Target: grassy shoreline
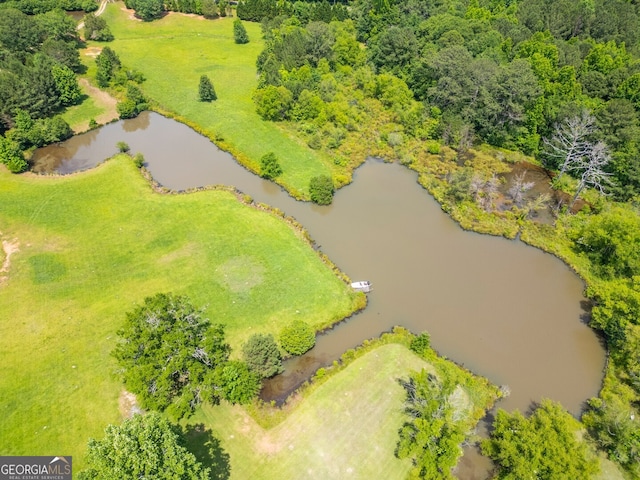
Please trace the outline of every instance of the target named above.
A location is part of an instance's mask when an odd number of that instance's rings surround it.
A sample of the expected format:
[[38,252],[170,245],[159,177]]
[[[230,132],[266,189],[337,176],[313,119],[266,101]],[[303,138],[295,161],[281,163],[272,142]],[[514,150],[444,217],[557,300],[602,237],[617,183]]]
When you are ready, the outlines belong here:
[[[227,338],[237,354],[243,341],[256,331],[277,334],[282,326],[302,315],[315,329],[342,318],[361,306],[360,300],[294,229],[276,214],[248,207],[227,191],[207,190],[184,195],[158,195],[139,173],[128,156],[118,156],[92,170],[68,177],[14,176],[0,169],[0,220],[3,236],[18,239],[20,251],[12,256],[9,280],[0,285],[0,307],[6,320],[0,323],[0,359],[11,374],[0,379],[4,420],[0,428],[0,449],[5,454],[47,454],[52,444],[77,457],[77,465],[80,469],[88,437],[99,437],[106,423],[119,423],[118,400],[122,385],[113,373],[115,366],[110,355],[123,314],[146,296],[163,290],[189,294],[196,305],[205,305],[207,317],[227,324]],[[280,292],[290,292],[285,302]]]

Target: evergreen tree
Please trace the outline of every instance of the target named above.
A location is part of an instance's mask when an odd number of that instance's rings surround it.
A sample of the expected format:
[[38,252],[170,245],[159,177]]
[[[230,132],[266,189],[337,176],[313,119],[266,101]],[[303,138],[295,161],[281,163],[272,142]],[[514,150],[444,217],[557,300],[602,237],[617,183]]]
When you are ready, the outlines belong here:
[[249,38],[245,28],[241,20],[239,19],[235,19],[233,24],[234,34],[234,39],[236,44],[244,44],[249,43]]
[[211,81],[207,75],[203,75],[200,77],[199,88],[199,97],[200,101],[208,102],[212,101],[217,100],[217,96],[213,85]]

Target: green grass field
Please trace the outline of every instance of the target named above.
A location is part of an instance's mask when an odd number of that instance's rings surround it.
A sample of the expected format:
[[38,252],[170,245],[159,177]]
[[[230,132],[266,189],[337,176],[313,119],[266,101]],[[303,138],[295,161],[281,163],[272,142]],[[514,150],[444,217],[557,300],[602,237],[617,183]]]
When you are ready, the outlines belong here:
[[[272,150],[277,155],[284,172],[278,180],[292,192],[307,195],[309,179],[318,174],[331,174],[331,161],[289,136],[275,122],[265,122],[256,114],[251,95],[257,84],[256,59],[263,47],[259,24],[244,22],[251,42],[243,45],[234,44],[232,18],[223,18],[212,20],[172,13],[162,19],[147,23],[133,19],[122,3],[109,4],[104,16],[116,38],[108,45],[115,51],[125,66],[142,72],[147,80],[141,85],[146,94],[165,109],[200,127],[207,136],[224,140],[221,145],[251,167],[257,170],[261,156]],[[214,85],[218,98],[214,103],[198,102],[199,77],[204,74],[208,75]],[[104,44],[89,42],[89,46],[104,46]]]
[[270,429],[262,429],[242,408],[225,406],[203,409],[194,420],[208,425],[230,459],[231,479],[290,479],[299,478],[325,480],[346,478],[367,480],[376,478],[389,480],[405,478],[411,466],[410,461],[399,461],[394,455],[397,433],[403,421],[402,409],[405,393],[396,379],[408,377],[408,371],[431,367],[402,345],[392,344],[379,347],[356,360],[345,369],[309,394],[282,423]]
[[0,240],[17,242],[19,250],[12,255],[7,280],[0,284],[0,360],[6,372],[0,377],[1,406],[0,449],[1,454],[54,454],[75,455],[79,467],[89,436],[100,436],[105,424],[120,421],[118,398],[123,386],[113,374],[114,363],[109,356],[125,313],[146,296],[167,291],[189,294],[196,305],[204,305],[209,319],[227,324],[228,339],[237,352],[245,339],[254,332],[277,332],[286,323],[299,316],[317,327],[349,315],[358,299],[281,218],[241,204],[232,194],[224,191],[206,191],[182,195],[162,195],[154,193],[127,156],[119,156],[93,170],[68,177],[13,176],[0,168]]

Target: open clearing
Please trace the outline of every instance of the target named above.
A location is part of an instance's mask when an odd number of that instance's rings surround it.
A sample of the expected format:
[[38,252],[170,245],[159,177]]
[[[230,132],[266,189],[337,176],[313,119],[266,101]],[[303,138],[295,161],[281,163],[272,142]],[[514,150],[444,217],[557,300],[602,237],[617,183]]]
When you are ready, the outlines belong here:
[[396,343],[379,347],[356,360],[348,367],[315,390],[279,425],[267,430],[256,424],[242,408],[225,406],[204,409],[194,420],[210,426],[215,437],[221,440],[222,448],[230,455],[231,479],[289,479],[300,478],[321,480],[350,478],[366,480],[376,478],[392,480],[405,478],[411,466],[410,461],[399,461],[394,455],[397,433],[403,422],[402,409],[405,393],[396,379],[407,378],[409,371],[430,368],[428,364],[403,346]]
[[20,251],[12,250],[9,272],[0,290],[0,360],[6,373],[0,377],[1,407],[0,450],[6,455],[51,454],[51,446],[73,456],[79,469],[89,436],[100,436],[106,423],[120,423],[118,398],[123,387],[114,373],[115,365],[110,355],[125,313],[147,296],[168,291],[190,295],[195,305],[206,306],[206,314],[212,321],[227,324],[227,337],[237,353],[243,341],[254,332],[278,333],[283,325],[300,317],[317,327],[350,314],[357,299],[351,291],[294,231],[278,217],[241,204],[232,193],[224,191],[208,191],[179,195],[156,195],[127,155],[115,158],[90,171],[66,177],[39,177],[30,174],[15,176],[0,167],[0,222],[3,240],[20,239]]
[[[259,23],[244,22],[251,42],[243,45],[235,44],[233,36],[233,18],[229,17],[209,20],[187,15],[171,14],[152,22],[133,21],[121,2],[107,5],[104,15],[116,39],[108,44],[117,54],[125,66],[142,72],[147,80],[141,85],[145,93],[163,108],[199,126],[206,135],[214,139],[238,158],[258,170],[260,157],[269,152],[276,153],[284,173],[278,180],[284,183],[294,192],[307,192],[309,180],[312,176],[331,173],[332,161],[287,135],[276,123],[263,121],[257,114],[251,96],[257,85],[256,60],[263,47]],[[199,79],[202,74],[209,75],[219,99],[210,103],[197,101]],[[107,44],[88,42],[88,46],[99,47]]]

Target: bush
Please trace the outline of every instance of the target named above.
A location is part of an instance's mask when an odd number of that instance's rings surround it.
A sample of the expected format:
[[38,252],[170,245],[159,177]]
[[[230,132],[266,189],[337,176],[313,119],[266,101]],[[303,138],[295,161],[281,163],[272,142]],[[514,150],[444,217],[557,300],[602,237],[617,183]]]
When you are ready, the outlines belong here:
[[142,168],[144,165],[145,160],[143,154],[139,153],[136,153],[136,154],[133,158],[134,163],[137,168]]
[[293,102],[293,95],[286,87],[269,85],[264,88],[260,88],[254,92],[253,99],[256,105],[256,112],[265,120],[270,120],[275,121],[287,119]]
[[245,363],[238,361],[229,361],[220,369],[216,373],[215,377],[222,392],[222,397],[226,400],[233,404],[246,404],[251,402],[257,395],[260,390],[261,386],[259,375],[251,371]]
[[333,182],[330,176],[326,175],[322,175],[311,178],[309,187],[310,197],[313,202],[322,205],[328,205],[332,203],[334,188]]
[[260,161],[260,176],[266,179],[273,179],[277,177],[282,174],[282,170],[279,164],[278,160],[276,156],[273,152],[269,152],[263,156]]
[[215,0],[203,0],[201,10],[202,8],[202,15],[207,19],[213,19],[218,17],[218,8]]
[[301,320],[294,320],[291,324],[282,330],[280,336],[280,342],[283,349],[293,355],[301,355],[311,349],[315,344],[315,333],[311,327],[308,324]]
[[129,151],[130,149],[129,145],[126,142],[122,141],[118,141],[116,145],[120,153],[125,153]]
[[263,378],[267,378],[282,372],[283,371],[281,355],[277,344],[272,334],[253,334],[243,346],[243,357],[249,368]]
[[424,332],[419,335],[413,338],[410,345],[410,349],[417,354],[425,358],[430,351],[430,335],[426,332]]
[[134,101],[130,99],[125,100],[117,103],[116,108],[120,118],[123,119],[133,118],[137,116],[137,112],[136,105]]

